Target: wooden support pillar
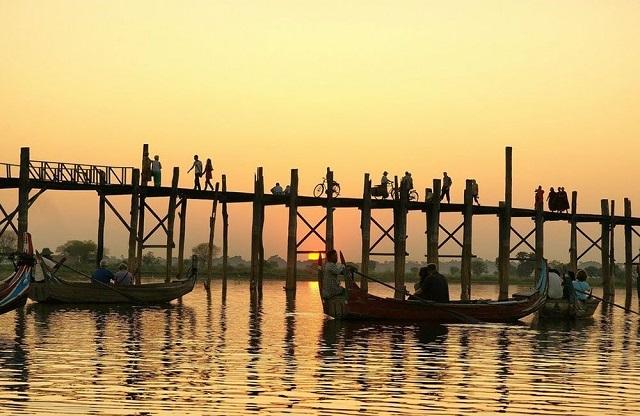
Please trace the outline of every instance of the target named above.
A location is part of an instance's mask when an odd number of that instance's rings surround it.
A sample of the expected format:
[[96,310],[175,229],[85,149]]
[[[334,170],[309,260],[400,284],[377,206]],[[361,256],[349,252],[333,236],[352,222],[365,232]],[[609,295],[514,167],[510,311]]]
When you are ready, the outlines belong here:
[[333,191],[334,181],[333,172],[328,166],[326,176],[327,183],[327,187],[326,222],[326,231],[325,235],[326,243],[326,251],[334,249],[334,233],[333,210],[334,212],[333,203]]
[[427,202],[427,262],[438,265],[439,261],[439,232],[440,210],[441,180],[439,179],[433,179],[433,190],[431,198]]
[[297,208],[298,186],[298,169],[291,169],[290,190],[288,197],[288,224],[287,247],[287,264],[286,285],[285,287],[288,292],[295,292],[296,288],[297,258]]
[[223,226],[222,249],[222,295],[223,299],[226,298],[227,287],[228,259],[228,222],[227,199],[227,194],[226,175],[223,174],[221,177],[222,185],[222,210]]
[[214,192],[214,199],[212,203],[212,208],[211,215],[209,221],[209,235],[207,257],[207,278],[205,286],[206,290],[210,290],[212,277],[213,277],[213,253],[214,245],[215,229],[217,214],[219,184],[220,183],[216,182]]
[[143,263],[142,263],[144,243],[145,219],[146,201],[145,188],[140,187],[139,200],[138,225],[137,234],[136,263],[136,268],[134,272],[134,275],[137,281],[137,285],[141,283],[142,267]]
[[103,193],[99,193],[99,205],[97,239],[96,264],[97,268],[101,260],[104,256],[104,232],[106,212],[106,198]]
[[[361,210],[361,222],[360,226],[361,230],[361,273],[367,277],[369,273],[370,239],[371,221],[371,182],[369,173],[365,173],[364,177],[363,194],[363,200]],[[368,279],[361,275],[360,286],[365,292],[368,291]]]
[[631,306],[633,289],[633,260],[632,231],[632,227],[630,223],[630,220],[632,216],[631,209],[631,203],[630,199],[626,198],[624,200],[624,209],[625,223],[624,227],[625,249],[625,306],[628,310]]
[[601,251],[602,273],[603,295],[604,298],[609,298],[611,295],[610,291],[611,285],[610,246],[610,232],[609,209],[608,199],[601,199],[601,212],[603,218],[601,224]]
[[171,273],[174,242],[174,229],[177,193],[179,178],[179,168],[174,166],[173,171],[170,196],[169,201],[167,220],[167,230],[166,259],[166,265],[165,282],[168,283],[171,281]]
[[576,218],[577,210],[577,191],[572,191],[571,213],[570,228],[571,226],[570,235],[570,269],[575,273],[577,272],[578,268],[577,264],[578,260],[577,245],[577,222]]
[[[137,232],[138,224],[139,202],[139,193],[140,173],[140,169],[133,169],[132,174],[132,184],[131,203],[130,212],[129,235],[128,258],[128,262],[129,270],[134,271],[138,270],[136,263]],[[135,278],[136,284],[140,284],[140,276],[136,273]]]
[[508,293],[510,274],[510,248],[511,226],[512,192],[512,147],[506,147],[505,152],[505,198],[499,214],[499,259],[498,263],[499,285],[499,300],[504,300],[508,299]]
[[260,166],[254,179],[254,197],[253,204],[252,227],[251,254],[251,273],[250,288],[252,296],[259,292],[259,286],[261,279],[263,253],[261,256],[262,250],[262,226],[263,222],[262,217],[264,211],[263,202],[264,185],[263,182],[263,170]]
[[181,201],[179,216],[179,232],[178,255],[178,265],[177,276],[180,280],[183,276],[184,270],[184,261],[185,241],[186,227],[187,209],[187,205],[188,199],[184,196]]
[[29,184],[29,175],[30,149],[27,147],[22,147],[20,154],[19,188],[18,193],[18,227],[17,244],[18,252],[23,252],[25,240],[24,237],[25,233],[28,232],[28,220],[29,198],[30,187]]
[[539,278],[544,260],[544,207],[543,202],[538,202],[535,207],[535,274],[534,281]]
[[471,297],[471,268],[472,246],[472,230],[473,208],[473,181],[467,179],[464,194],[464,202],[463,215],[464,219],[463,232],[462,259],[461,260],[461,300],[469,300]]
[[616,269],[615,258],[615,240],[614,235],[616,223],[615,222],[615,200],[610,200],[610,219],[609,226],[610,230],[609,245],[610,276],[609,292],[612,300],[615,296],[615,274]]
[[[394,297],[397,299],[404,299],[406,291],[405,284],[406,241],[408,202],[408,190],[406,182],[402,182],[400,189],[400,198],[394,202],[393,214],[394,218],[394,261],[395,293]],[[397,181],[397,177],[394,179]]]

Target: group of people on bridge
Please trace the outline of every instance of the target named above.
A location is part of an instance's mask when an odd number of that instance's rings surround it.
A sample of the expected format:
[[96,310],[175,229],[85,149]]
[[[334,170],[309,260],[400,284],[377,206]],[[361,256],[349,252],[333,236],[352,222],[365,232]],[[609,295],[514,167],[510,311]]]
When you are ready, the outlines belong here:
[[[557,191],[552,187],[551,187],[547,196],[546,200],[548,204],[548,209],[552,212],[564,212],[568,213],[570,211],[571,207],[568,199],[568,195],[564,187],[559,187]],[[536,206],[539,204],[543,205],[545,200],[544,195],[544,190],[541,185],[535,190],[535,202]]]

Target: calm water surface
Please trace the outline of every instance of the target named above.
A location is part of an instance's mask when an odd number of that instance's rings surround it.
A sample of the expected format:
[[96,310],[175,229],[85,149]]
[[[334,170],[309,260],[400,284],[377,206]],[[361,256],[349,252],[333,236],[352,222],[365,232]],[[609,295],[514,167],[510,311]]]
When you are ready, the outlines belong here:
[[[519,325],[452,326],[431,328],[412,326],[364,324],[343,324],[323,317],[316,283],[301,282],[295,302],[286,300],[281,282],[266,282],[262,304],[251,305],[246,283],[231,282],[225,305],[217,288],[209,298],[200,285],[195,291],[170,307],[94,308],[29,304],[25,309],[0,316],[0,414],[245,414],[252,413],[347,414],[378,413],[431,414],[504,413],[515,414],[640,414],[639,319],[620,310],[598,311],[592,321],[577,323],[543,324],[530,319]],[[495,286],[474,286],[474,297],[496,297]],[[617,300],[624,299],[624,294],[618,291]]]

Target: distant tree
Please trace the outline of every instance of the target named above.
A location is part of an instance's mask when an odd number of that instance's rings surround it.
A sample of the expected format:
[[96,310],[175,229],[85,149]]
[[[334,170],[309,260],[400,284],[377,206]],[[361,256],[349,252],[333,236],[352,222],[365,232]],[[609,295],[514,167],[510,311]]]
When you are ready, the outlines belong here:
[[[206,262],[206,260],[208,256],[208,243],[200,243],[192,248],[192,255],[196,255],[200,258],[198,259],[204,259]],[[217,257],[218,256],[220,252],[220,248],[215,245],[213,245],[213,258]]]
[[449,274],[452,276],[458,275],[460,272],[460,268],[459,268],[455,266],[451,266],[449,270]]
[[476,259],[471,262],[471,269],[474,276],[480,276],[483,274],[487,273],[488,269],[488,267],[485,262],[485,261],[480,259]]
[[50,257],[54,254],[53,253],[50,248],[46,247],[41,250],[41,255],[44,257]]
[[10,232],[4,232],[0,237],[0,255],[7,255],[16,251],[17,247],[17,236]]
[[517,274],[522,277],[526,277],[530,276],[535,269],[535,253],[518,252],[515,256],[518,262],[516,270]]
[[70,260],[77,263],[87,263],[96,259],[97,246],[96,243],[90,240],[80,241],[82,240],[70,240],[57,248],[56,251],[65,256]]
[[369,263],[369,272],[372,272],[376,270],[376,266],[378,265],[378,262],[374,260],[370,260]]
[[560,271],[565,270],[568,268],[566,263],[562,263],[562,262],[555,260],[553,260],[549,262],[549,266],[551,269],[555,269]]
[[147,267],[155,265],[160,264],[161,260],[160,258],[155,256],[153,252],[148,252],[143,255],[142,260],[143,265]]
[[601,277],[602,273],[602,269],[601,268],[596,266],[591,265],[584,268],[585,272],[586,271],[588,276],[593,277]]

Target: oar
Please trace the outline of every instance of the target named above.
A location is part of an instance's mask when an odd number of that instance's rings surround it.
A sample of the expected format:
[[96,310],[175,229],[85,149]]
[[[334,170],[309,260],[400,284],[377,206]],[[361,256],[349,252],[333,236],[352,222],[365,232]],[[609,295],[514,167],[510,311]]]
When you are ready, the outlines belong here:
[[627,312],[634,313],[632,314],[640,315],[640,313],[637,312],[617,304],[616,303],[605,300],[605,299],[592,294],[589,292],[582,291],[577,289],[574,290],[578,293],[581,293],[587,295],[603,302],[604,303],[617,307]]
[[98,284],[103,287],[107,288],[136,303],[146,303],[140,299],[130,295],[117,289],[112,285],[104,283],[96,279],[89,275],[84,273],[64,264],[55,262],[56,261],[52,260],[57,264],[61,264],[65,268],[87,278],[93,282]]

